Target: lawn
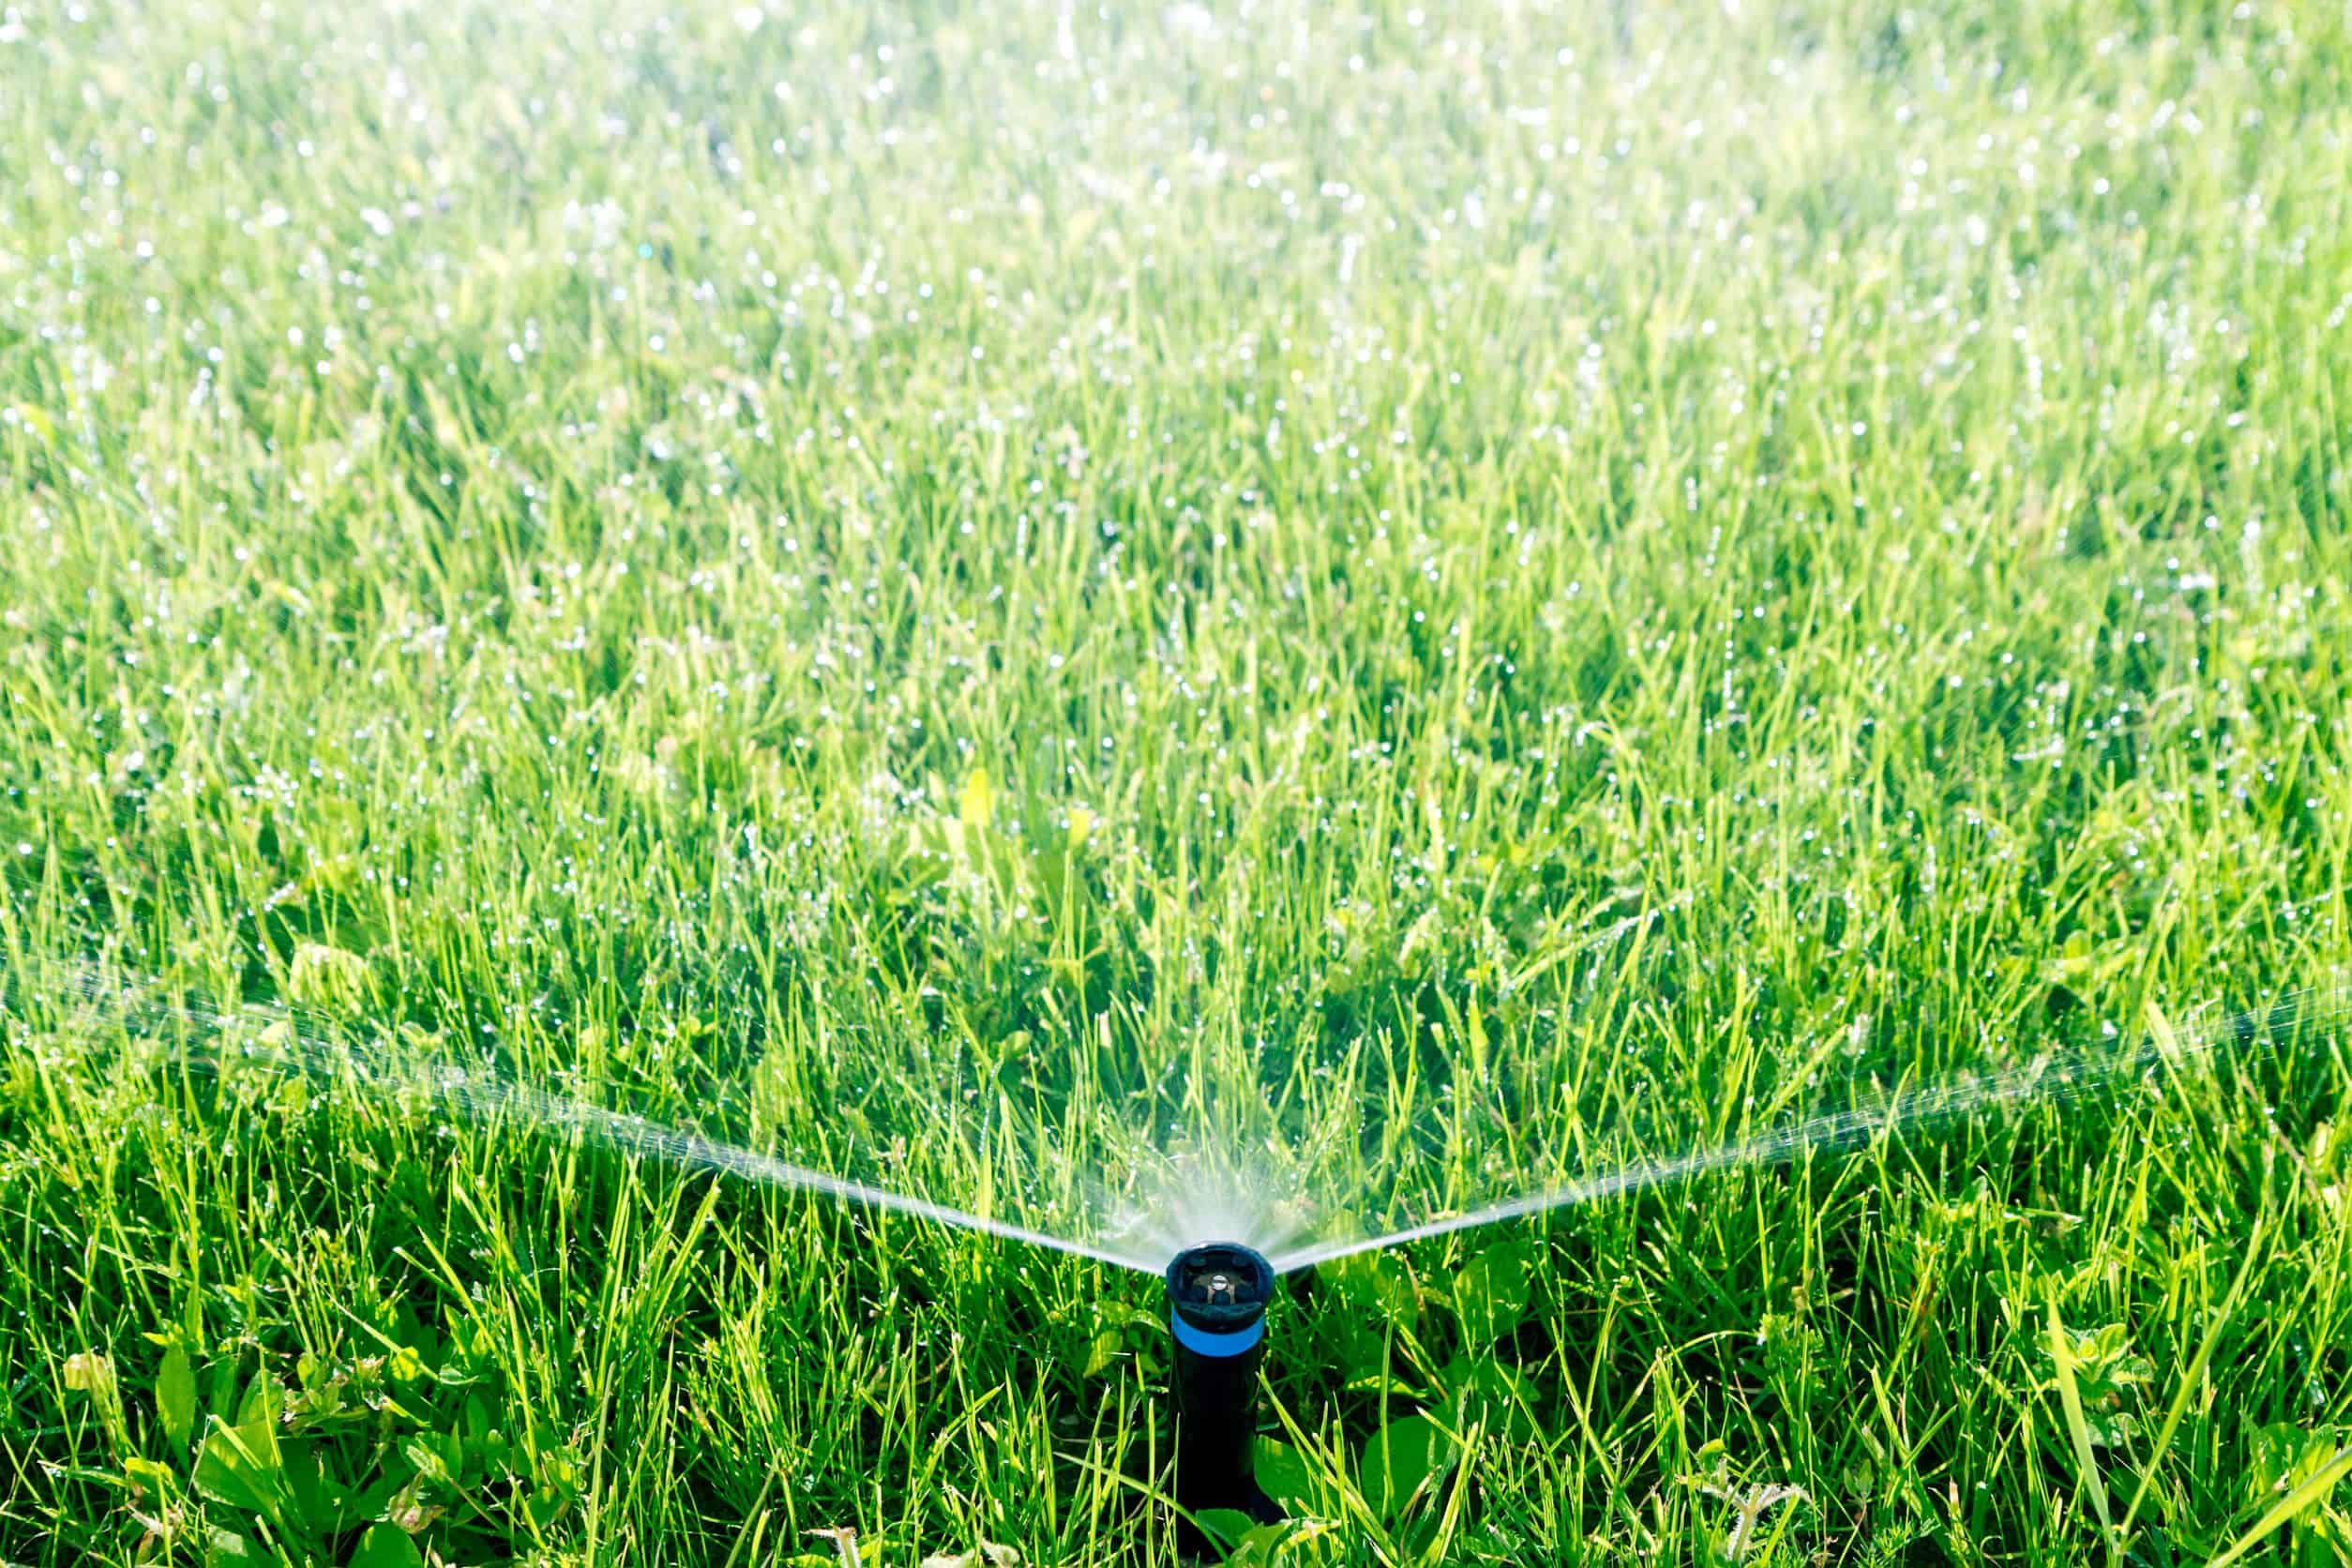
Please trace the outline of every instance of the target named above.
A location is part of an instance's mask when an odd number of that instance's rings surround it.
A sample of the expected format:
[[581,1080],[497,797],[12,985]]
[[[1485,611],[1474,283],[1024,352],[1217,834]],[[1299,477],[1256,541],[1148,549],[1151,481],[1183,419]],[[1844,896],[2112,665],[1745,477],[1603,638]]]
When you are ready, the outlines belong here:
[[[1258,1465],[1293,1521],[1239,1545],[1248,1563],[2333,1563],[2352,1555],[2352,1137],[2336,1125],[2352,1057],[2352,11],[2330,4],[1314,4],[290,5],[281,0],[13,0],[0,34],[0,1563],[1171,1564],[1162,1256],[1218,1229],[1296,1262],[1272,1312]],[[986,1216],[1030,1241],[815,1191],[818,1177]],[[1522,1198],[1542,1213],[1328,1256]]]

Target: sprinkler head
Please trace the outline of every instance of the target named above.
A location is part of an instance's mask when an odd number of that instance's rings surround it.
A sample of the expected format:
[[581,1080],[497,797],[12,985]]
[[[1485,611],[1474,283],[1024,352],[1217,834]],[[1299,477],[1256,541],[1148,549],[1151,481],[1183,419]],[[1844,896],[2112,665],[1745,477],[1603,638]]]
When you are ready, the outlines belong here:
[[[1274,1272],[1264,1256],[1240,1244],[1217,1243],[1191,1247],[1172,1259],[1166,1273],[1175,1349],[1172,1392],[1175,1410],[1175,1500],[1193,1515],[1214,1509],[1238,1510],[1262,1524],[1279,1520],[1282,1510],[1254,1481],[1255,1399],[1258,1369],[1264,1353],[1265,1312],[1274,1291]],[[1179,1517],[1180,1549],[1198,1555],[1210,1545],[1195,1525]]]

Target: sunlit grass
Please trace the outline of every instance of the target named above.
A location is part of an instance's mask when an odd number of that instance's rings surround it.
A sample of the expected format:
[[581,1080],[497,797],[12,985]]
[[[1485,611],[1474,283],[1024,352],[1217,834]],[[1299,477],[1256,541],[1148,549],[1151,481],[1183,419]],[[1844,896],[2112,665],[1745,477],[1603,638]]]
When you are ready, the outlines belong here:
[[[1169,1559],[1151,1494],[1161,1335],[1150,1282],[1121,1271],[651,1162],[440,1102],[119,1050],[124,1012],[58,1004],[59,965],[143,977],[153,1010],[281,1008],[413,1062],[455,1062],[938,1201],[1093,1237],[1172,1149],[1209,1211],[1290,1199],[1321,1238],[1410,1224],[1918,1086],[2263,1015],[2280,1048],[1898,1142],[1691,1181],[1326,1270],[1278,1308],[1268,1416],[1310,1560],[2175,1561],[2352,1549],[2331,1491],[2351,1414],[2334,1012],[2347,976],[2352,37],[2342,7],[1321,8],[228,8],[173,2],[0,10],[0,1560],[67,1563],[437,1550],[450,1561],[789,1562],[848,1526],[897,1565],[1009,1543],[1033,1563]],[[1361,1474],[1368,1440],[1440,1426],[1439,1478],[1410,1503]]]

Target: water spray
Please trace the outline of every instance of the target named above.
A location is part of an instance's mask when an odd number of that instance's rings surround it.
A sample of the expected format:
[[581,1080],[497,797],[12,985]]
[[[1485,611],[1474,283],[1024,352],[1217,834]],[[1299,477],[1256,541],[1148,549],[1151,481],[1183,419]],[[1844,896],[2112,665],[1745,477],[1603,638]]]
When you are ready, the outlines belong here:
[[[507,1075],[491,1060],[452,1061],[387,1031],[320,1016],[298,1004],[226,1003],[171,991],[160,982],[98,963],[32,958],[24,973],[0,964],[0,1026],[44,1003],[88,1011],[146,1048],[130,1061],[147,1068],[168,1063],[200,1073],[272,1072],[389,1098],[432,1103],[465,1122],[573,1135],[621,1152],[772,1186],[794,1188],[1168,1278],[1183,1369],[1246,1355],[1229,1434],[1245,1431],[1270,1279],[1353,1255],[1624,1196],[1721,1170],[1756,1168],[1923,1134],[2003,1107],[2061,1104],[2089,1095],[2164,1093],[2170,1078],[2197,1064],[2234,1068],[2275,1054],[2284,1033],[2310,1028],[2334,1038],[2352,1015],[2352,988],[2334,984],[2284,990],[2264,1006],[2173,1024],[2151,1004],[2145,1033],[1886,1084],[1871,1079],[1851,1084],[1844,1107],[1764,1123],[1746,1134],[1603,1166],[1567,1179],[1425,1218],[1395,1214],[1319,1240],[1301,1218],[1232,1201],[1189,1170],[1145,1206],[1155,1224],[1033,1222],[965,1210],[877,1182],[807,1166]],[[1176,1267],[1214,1253],[1247,1301],[1214,1301]],[[1252,1242],[1191,1247],[1162,1268],[1185,1235],[1241,1233]],[[1248,1477],[1247,1442],[1240,1442],[1244,1513],[1263,1500]],[[1205,1383],[1189,1405],[1213,1410]],[[1227,1333],[1248,1335],[1245,1344],[1214,1339]],[[1214,1431],[1206,1415],[1190,1425]]]
[[1214,1243],[1189,1247],[1169,1262],[1166,1274],[1175,1349],[1172,1385],[1176,1501],[1187,1516],[1179,1521],[1180,1548],[1197,1554],[1209,1545],[1192,1519],[1210,1510],[1236,1510],[1261,1524],[1280,1520],[1283,1511],[1258,1485],[1254,1473],[1257,1375],[1265,1350],[1265,1317],[1276,1274],[1263,1255],[1238,1243]]

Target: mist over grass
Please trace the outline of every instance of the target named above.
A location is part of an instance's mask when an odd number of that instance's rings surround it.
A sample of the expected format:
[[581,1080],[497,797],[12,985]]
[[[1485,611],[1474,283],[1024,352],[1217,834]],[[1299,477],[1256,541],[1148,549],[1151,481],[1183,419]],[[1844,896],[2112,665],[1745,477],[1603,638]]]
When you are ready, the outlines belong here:
[[[1164,1341],[1152,1286],[1123,1271],[647,1159],[576,1134],[613,1115],[1091,1244],[1231,1220],[1333,1246],[1978,1075],[2262,1034],[2139,1086],[1758,1169],[1730,1168],[1325,1269],[1276,1309],[1269,1422],[1306,1561],[2170,1561],[2352,1549],[2332,1489],[2351,1413],[2339,1113],[2352,738],[2352,26],[2341,6],[1315,7],[113,5],[0,10],[0,1557],[11,1561],[770,1562],[834,1553],[844,1527],[895,1565],[1009,1543],[1032,1564],[1171,1560],[1150,1492]],[[302,1028],[586,1107],[552,1138],[515,1116],[128,1048],[145,1023],[213,1018],[276,1050]],[[59,972],[139,976],[141,1008],[90,1007]],[[1410,1434],[1427,1485],[1378,1479]]]

